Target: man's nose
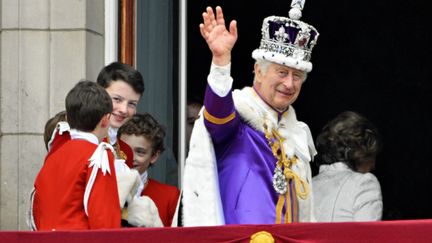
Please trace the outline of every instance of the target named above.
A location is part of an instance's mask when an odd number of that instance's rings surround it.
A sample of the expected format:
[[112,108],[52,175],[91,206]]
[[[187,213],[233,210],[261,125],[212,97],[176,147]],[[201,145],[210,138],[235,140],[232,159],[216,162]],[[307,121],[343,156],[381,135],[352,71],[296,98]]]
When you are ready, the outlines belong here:
[[121,102],[118,107],[118,109],[121,113],[126,114],[127,112],[127,102]]
[[286,88],[292,88],[294,85],[294,81],[293,74],[291,73],[289,73],[284,79],[283,83]]

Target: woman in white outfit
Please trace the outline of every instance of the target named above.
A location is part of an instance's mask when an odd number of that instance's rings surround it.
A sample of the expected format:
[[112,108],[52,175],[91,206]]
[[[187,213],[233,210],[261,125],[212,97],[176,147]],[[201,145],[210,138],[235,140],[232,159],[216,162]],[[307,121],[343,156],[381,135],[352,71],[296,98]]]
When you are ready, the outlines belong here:
[[376,128],[370,121],[356,112],[347,111],[340,114],[326,125],[316,139],[316,147],[318,152],[316,159],[319,165],[319,174],[313,178],[315,214],[317,222],[369,221],[374,221],[381,220],[383,207],[381,191],[379,182],[375,176],[369,172],[374,168],[376,157],[381,147],[381,138]]

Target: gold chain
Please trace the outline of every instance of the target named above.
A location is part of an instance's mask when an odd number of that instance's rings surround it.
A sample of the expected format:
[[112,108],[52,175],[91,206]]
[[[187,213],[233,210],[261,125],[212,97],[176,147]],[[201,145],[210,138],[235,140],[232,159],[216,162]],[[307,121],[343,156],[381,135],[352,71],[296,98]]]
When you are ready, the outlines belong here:
[[[120,148],[119,142],[118,141],[114,144],[114,148],[117,156],[119,158],[117,159],[122,159],[126,161],[127,160],[127,156]],[[109,135],[107,138],[107,142],[111,145]]]

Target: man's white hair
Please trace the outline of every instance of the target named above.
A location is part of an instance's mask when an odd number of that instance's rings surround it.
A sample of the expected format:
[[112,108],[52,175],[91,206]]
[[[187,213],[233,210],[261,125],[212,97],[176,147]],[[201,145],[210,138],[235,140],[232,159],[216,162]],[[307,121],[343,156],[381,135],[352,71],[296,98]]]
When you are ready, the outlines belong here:
[[[263,75],[267,74],[268,68],[273,62],[266,60],[257,58],[255,64],[258,64]],[[304,74],[303,79],[302,81],[304,82],[306,80],[308,72],[304,71],[303,72]],[[254,80],[253,82],[255,85],[255,83],[257,79],[256,72],[254,76]]]

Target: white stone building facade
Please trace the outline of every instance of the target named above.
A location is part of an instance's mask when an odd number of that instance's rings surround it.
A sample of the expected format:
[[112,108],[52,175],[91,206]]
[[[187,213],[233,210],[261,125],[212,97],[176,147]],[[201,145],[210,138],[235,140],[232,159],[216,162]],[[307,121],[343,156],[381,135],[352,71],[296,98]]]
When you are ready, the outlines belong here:
[[46,120],[64,108],[64,99],[68,91],[81,79],[95,80],[99,71],[105,63],[104,45],[105,39],[104,31],[105,25],[105,0],[0,0],[0,140],[0,230],[27,230],[26,217],[28,206],[28,199],[35,177],[41,166],[46,152],[43,140],[43,131]]

